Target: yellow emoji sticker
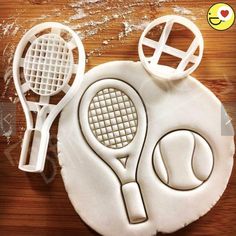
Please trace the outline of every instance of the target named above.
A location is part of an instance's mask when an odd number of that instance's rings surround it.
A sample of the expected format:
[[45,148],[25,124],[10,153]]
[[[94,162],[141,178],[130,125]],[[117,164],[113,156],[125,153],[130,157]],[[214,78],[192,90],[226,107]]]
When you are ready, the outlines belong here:
[[208,22],[212,28],[222,31],[227,29],[231,27],[234,23],[235,19],[235,15],[234,11],[230,5],[223,3],[217,3],[213,5],[212,5],[208,11],[207,18],[208,18]]

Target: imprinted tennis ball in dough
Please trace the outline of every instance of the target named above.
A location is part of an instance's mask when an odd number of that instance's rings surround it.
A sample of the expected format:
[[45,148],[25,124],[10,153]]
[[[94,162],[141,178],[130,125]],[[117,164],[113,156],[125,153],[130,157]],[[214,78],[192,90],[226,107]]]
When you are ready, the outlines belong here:
[[193,189],[201,185],[209,177],[213,167],[213,155],[210,147],[206,140],[198,134],[194,132],[187,130],[178,130],[169,133],[162,137],[155,148],[153,155],[153,163],[155,171],[159,178],[168,186],[177,190],[188,190]]

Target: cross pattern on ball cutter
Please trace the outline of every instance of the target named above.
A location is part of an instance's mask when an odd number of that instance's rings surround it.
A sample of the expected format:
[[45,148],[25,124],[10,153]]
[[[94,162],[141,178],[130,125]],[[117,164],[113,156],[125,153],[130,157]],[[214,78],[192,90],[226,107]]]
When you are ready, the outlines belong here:
[[[187,77],[190,74],[197,68],[200,63],[203,53],[203,46],[204,48],[203,38],[200,31],[196,25],[192,22],[186,18],[180,16],[172,15],[166,15],[168,16],[163,16],[151,22],[146,28],[142,34],[139,41],[138,49],[140,60],[148,72],[154,76],[154,77],[166,79],[179,79]],[[173,29],[173,24],[179,24],[189,29],[193,33],[195,37],[188,47],[187,51],[183,51],[177,48],[167,45],[167,42],[170,34]],[[176,68],[164,65],[159,63],[162,53],[165,53],[177,58],[180,58],[181,60]],[[165,25],[161,34],[159,41],[154,40],[146,37],[149,31],[153,30],[156,26],[160,26],[161,24],[165,24]],[[154,49],[154,52],[152,56],[145,55],[144,50],[144,46]],[[200,51],[197,54],[197,49]]]
[[103,79],[90,85],[82,96],[79,106],[79,121],[82,132],[87,142],[92,149],[110,168],[120,181],[121,185],[121,199],[124,203],[124,209],[131,224],[142,223],[148,219],[140,188],[137,182],[136,177],[139,160],[143,147],[146,136],[147,122],[146,111],[142,100],[137,92],[129,84],[117,79]]
[[206,181],[210,177],[214,164],[214,159],[211,147],[205,139],[197,133],[193,131],[189,130],[177,130],[169,133],[163,136],[157,143],[154,149],[153,156],[153,167],[157,175],[162,182],[166,185],[174,189],[179,190],[190,190],[198,187]]

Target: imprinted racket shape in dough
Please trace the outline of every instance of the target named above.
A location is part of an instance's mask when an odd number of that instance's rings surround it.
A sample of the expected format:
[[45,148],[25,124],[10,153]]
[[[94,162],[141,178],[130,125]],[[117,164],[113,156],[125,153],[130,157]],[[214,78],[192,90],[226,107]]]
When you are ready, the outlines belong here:
[[111,168],[118,177],[121,182],[121,190],[130,223],[139,223],[145,221],[147,218],[139,187],[136,181],[136,174],[138,162],[140,157],[146,133],[147,123],[146,114],[143,103],[135,90],[127,84],[121,81],[113,79],[105,79],[92,84],[85,92],[81,101],[78,113],[80,121],[80,127],[88,143],[92,148]]

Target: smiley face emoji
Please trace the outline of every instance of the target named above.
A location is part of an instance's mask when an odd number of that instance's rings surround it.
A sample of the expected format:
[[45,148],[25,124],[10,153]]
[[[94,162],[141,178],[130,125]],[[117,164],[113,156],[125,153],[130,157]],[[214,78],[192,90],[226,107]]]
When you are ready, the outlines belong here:
[[234,24],[235,18],[235,14],[232,8],[232,7],[227,4],[223,3],[217,3],[213,5],[212,5],[208,11],[207,18],[208,16],[208,22],[212,28],[213,28],[220,31],[225,30],[229,28]]

